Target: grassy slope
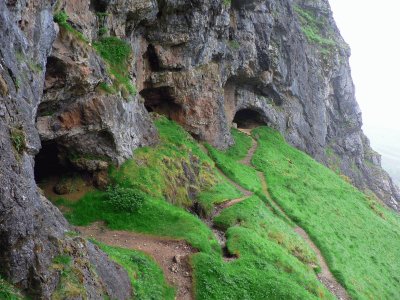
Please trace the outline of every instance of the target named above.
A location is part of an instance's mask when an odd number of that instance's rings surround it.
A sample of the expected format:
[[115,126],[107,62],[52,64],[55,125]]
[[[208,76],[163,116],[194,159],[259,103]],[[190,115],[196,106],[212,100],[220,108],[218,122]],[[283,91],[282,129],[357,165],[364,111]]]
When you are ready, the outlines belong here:
[[344,285],[354,299],[398,299],[400,288],[400,264],[397,253],[400,248],[400,218],[368,198],[329,169],[316,162],[305,154],[287,145],[279,133],[268,128],[258,128],[253,133],[260,145],[253,159],[253,164],[265,173],[272,196],[285,210],[288,214],[306,230],[320,248],[328,262],[331,269],[340,282]]
[[163,272],[153,259],[149,257],[145,254],[139,251],[128,250],[123,248],[111,247],[101,243],[93,241],[95,243],[117,263],[124,266],[127,271],[133,285],[135,299],[147,300],[148,299],[160,299],[171,300],[175,299],[175,289],[169,286],[165,280]]
[[260,199],[254,196],[223,211],[221,215],[217,217],[215,221],[220,227],[227,228],[227,245],[230,253],[235,253],[239,258],[231,262],[225,262],[205,254],[199,254],[193,258],[196,283],[196,299],[312,299],[316,298],[327,299],[334,299],[332,295],[319,283],[312,269],[295,257],[308,261],[315,261],[315,256],[289,226],[271,213]]
[[[84,226],[98,220],[104,220],[110,229],[129,230],[158,235],[184,239],[200,250],[208,253],[215,252],[220,252],[219,246],[210,229],[197,217],[178,206],[191,205],[186,189],[182,190],[177,189],[182,183],[173,181],[181,177],[182,167],[181,162],[188,162],[189,156],[196,156],[200,163],[199,187],[203,187],[208,194],[201,195],[206,206],[226,198],[230,199],[241,196],[240,192],[212,170],[213,162],[200,149],[197,144],[181,127],[163,117],[155,122],[160,133],[161,143],[155,147],[145,147],[136,151],[135,158],[126,162],[120,169],[111,171],[111,179],[121,186],[136,188],[147,195],[143,206],[138,212],[117,212],[107,201],[106,193],[99,191],[89,193],[76,203],[69,203],[65,200],[58,203],[67,206],[72,210],[65,215],[72,224]],[[167,195],[176,200],[173,206],[165,200]],[[210,196],[216,194],[215,198]],[[171,166],[168,162],[173,162]]]
[[[217,226],[227,231],[227,245],[230,253],[237,254],[239,258],[231,262],[227,263],[218,258],[201,253],[193,257],[196,287],[196,299],[311,299],[316,298],[333,299],[331,294],[319,283],[308,263],[316,263],[315,253],[308,246],[293,230],[289,225],[273,214],[257,196],[254,196],[225,210],[213,221]],[[230,177],[248,188],[255,185],[245,184],[259,178],[253,168],[247,167],[243,172],[243,165],[237,162],[245,157],[252,143],[250,138],[234,129],[233,134],[237,143],[225,152],[221,152],[210,146],[207,146],[210,153],[217,162]],[[229,160],[229,167],[225,164]],[[242,175],[247,177],[244,181]]]
[[248,166],[238,163],[239,160],[243,159],[246,155],[248,150],[252,144],[251,139],[244,134],[236,130],[231,130],[236,142],[235,145],[224,152],[218,150],[209,145],[205,145],[210,155],[215,161],[216,165],[229,177],[233,180],[238,183],[245,188],[249,190],[254,192],[258,192],[262,190],[262,187],[260,179],[257,174],[256,170]]
[[[72,223],[79,225],[86,225],[96,220],[104,220],[110,228],[131,230],[185,239],[202,252],[192,257],[196,287],[197,299],[262,299],[269,295],[273,299],[313,299],[317,295],[323,298],[331,299],[330,295],[317,280],[313,270],[300,260],[311,261],[315,259],[314,255],[299,238],[294,235],[292,229],[269,211],[257,197],[249,199],[248,207],[238,206],[239,210],[233,207],[226,211],[226,217],[219,216],[219,225],[228,229],[228,248],[233,253],[240,253],[239,259],[229,263],[223,261],[221,255],[216,255],[221,251],[209,228],[201,220],[182,209],[186,201],[178,201],[173,205],[164,200],[169,188],[167,181],[172,179],[178,170],[165,166],[165,158],[169,157],[172,161],[187,160],[189,155],[196,155],[202,164],[205,178],[210,178],[211,185],[205,184],[205,189],[199,196],[199,201],[211,204],[241,196],[239,192],[222,178],[218,176],[212,161],[199,147],[196,142],[176,124],[163,118],[156,122],[161,138],[161,144],[154,148],[144,148],[137,151],[134,159],[127,162],[122,168],[111,173],[112,179],[120,185],[136,188],[147,194],[145,204],[137,213],[118,213],[108,205],[105,193],[97,191],[88,194],[76,204],[62,203],[72,208],[67,216]],[[236,133],[237,144],[223,155],[232,159],[235,170],[239,170],[240,166],[237,160],[244,157],[252,141]],[[120,259],[120,263],[129,269],[128,261]],[[240,227],[235,223],[241,218]],[[182,199],[186,199],[183,192]],[[258,223],[262,228],[257,228]]]

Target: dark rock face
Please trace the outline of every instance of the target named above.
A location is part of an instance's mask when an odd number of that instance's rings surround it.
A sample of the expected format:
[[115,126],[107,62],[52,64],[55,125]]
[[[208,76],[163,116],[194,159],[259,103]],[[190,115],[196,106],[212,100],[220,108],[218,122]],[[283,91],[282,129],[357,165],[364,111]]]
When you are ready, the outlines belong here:
[[[368,140],[362,132],[361,112],[355,98],[348,60],[350,51],[337,29],[327,0],[267,1],[232,1],[230,6],[219,0],[193,1],[161,0],[156,6],[154,1],[142,1],[136,8],[147,7],[147,19],[129,27],[130,41],[138,51],[135,64],[138,87],[148,109],[164,114],[180,123],[195,136],[223,148],[233,143],[229,131],[237,112],[244,110],[253,110],[258,120],[279,130],[291,144],[352,179],[355,185],[364,190],[371,190],[390,207],[398,211],[399,191],[385,171],[381,169],[379,155],[370,148]],[[117,8],[110,6],[108,11],[114,14]],[[113,28],[114,24],[111,20],[108,25]],[[132,3],[133,15],[137,14]]]
[[[56,288],[60,279],[59,271],[52,267],[54,258],[66,252],[66,245],[80,249],[83,259],[90,260],[97,270],[97,281],[93,281],[93,276],[83,283],[88,299],[102,298],[95,296],[100,292],[113,298],[126,299],[130,297],[131,289],[127,274],[119,266],[107,261],[105,255],[88,243],[65,237],[69,226],[59,210],[40,194],[35,182],[33,168],[34,162],[33,158],[40,148],[40,138],[35,126],[36,113],[42,95],[46,62],[56,35],[54,27],[50,1],[6,1],[0,0],[0,76],[1,80],[0,109],[0,273],[35,298],[48,299]],[[84,268],[77,265],[77,271],[84,273]],[[74,258],[78,253],[69,253]]]
[[[348,60],[350,52],[337,29],[327,0],[232,0],[230,4],[222,0],[70,0],[66,1],[0,0],[0,271],[20,287],[31,292],[34,296],[48,298],[55,290],[59,281],[58,271],[51,267],[53,258],[69,249],[81,249],[85,257],[85,266],[95,265],[97,276],[82,267],[88,298],[98,298],[107,293],[112,298],[128,298],[131,291],[126,273],[108,261],[96,247],[81,240],[64,237],[69,226],[62,215],[38,191],[34,178],[34,158],[42,146],[50,145],[59,151],[58,159],[69,162],[76,169],[93,173],[101,186],[106,184],[104,171],[110,163],[119,164],[132,155],[133,148],[157,143],[157,135],[147,111],[156,111],[182,124],[195,138],[208,141],[223,149],[233,143],[230,133],[231,126],[250,126],[254,123],[266,124],[279,130],[291,144],[305,151],[318,160],[349,177],[359,188],[372,191],[390,207],[399,211],[400,191],[380,166],[380,156],[372,150],[362,130],[361,113],[355,98]],[[104,28],[111,35],[127,41],[132,49],[128,69],[128,80],[138,88],[137,96],[124,92],[106,93],[99,88],[100,84],[114,81],[106,63],[92,47]],[[68,24],[83,35],[85,42],[53,23],[53,12],[63,10],[69,15]],[[187,178],[195,181],[196,173],[183,166]]]

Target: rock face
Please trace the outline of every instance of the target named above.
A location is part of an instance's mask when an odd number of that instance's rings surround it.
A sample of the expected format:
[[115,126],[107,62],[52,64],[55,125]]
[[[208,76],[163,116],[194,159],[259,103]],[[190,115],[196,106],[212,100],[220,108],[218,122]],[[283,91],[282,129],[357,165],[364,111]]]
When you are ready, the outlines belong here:
[[[110,262],[98,248],[85,241],[65,236],[69,226],[59,210],[40,194],[35,182],[33,169],[34,163],[34,155],[40,150],[40,138],[35,126],[35,119],[38,106],[42,96],[46,61],[56,34],[54,27],[50,1],[6,1],[0,0],[0,76],[1,80],[0,109],[0,273],[34,298],[49,299],[60,282],[60,272],[53,267],[55,259],[61,255],[70,255],[75,271],[85,278],[83,282],[87,297],[91,299],[102,298],[108,294],[111,298],[126,299],[130,297],[131,289],[127,273],[114,263]],[[79,249],[79,265],[75,263],[78,252],[67,249]]]
[[[400,192],[380,166],[380,156],[372,150],[362,130],[361,112],[355,99],[348,58],[350,53],[335,24],[327,0],[102,0],[62,0],[56,1],[0,0],[0,267],[0,272],[23,289],[35,296],[47,298],[54,292],[59,280],[58,271],[51,267],[54,258],[69,249],[84,249],[86,262],[97,270],[96,276],[82,267],[89,298],[97,298],[106,293],[112,298],[126,299],[130,293],[129,281],[125,272],[107,260],[98,249],[89,243],[64,236],[69,226],[60,213],[38,191],[34,176],[34,159],[42,147],[41,153],[58,152],[55,159],[94,174],[104,186],[104,171],[110,163],[119,164],[132,155],[134,148],[157,143],[157,134],[148,113],[152,111],[165,115],[183,125],[195,138],[209,142],[222,149],[232,144],[230,127],[266,124],[279,130],[291,144],[350,178],[357,187],[371,191],[393,209],[399,210]],[[96,48],[96,42],[105,36],[114,36],[127,42],[131,50],[126,62],[124,77]],[[68,16],[65,25],[53,23],[53,14],[64,12]],[[130,87],[136,85],[137,95]]]
[[[371,190],[390,207],[399,211],[400,192],[380,165],[380,156],[371,149],[362,129],[361,112],[355,98],[348,60],[350,50],[340,35],[332,16],[328,1],[323,0],[271,1],[219,1],[215,0],[195,1],[183,1],[163,0],[156,7],[153,1],[146,1],[151,18],[128,26],[131,42],[143,51],[136,59],[136,71],[139,90],[147,108],[167,115],[181,124],[197,138],[208,141],[222,149],[232,143],[229,130],[236,118],[249,118],[276,128],[284,135],[288,142],[350,178],[356,186],[364,190]],[[150,9],[158,9],[156,19],[154,13],[150,13]],[[107,11],[112,13],[115,9],[111,4]]]

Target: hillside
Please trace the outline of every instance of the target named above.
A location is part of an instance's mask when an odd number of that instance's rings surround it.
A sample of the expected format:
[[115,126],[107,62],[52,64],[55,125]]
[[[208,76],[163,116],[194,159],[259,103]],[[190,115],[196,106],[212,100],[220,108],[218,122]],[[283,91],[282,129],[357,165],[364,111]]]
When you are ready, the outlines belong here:
[[[223,153],[208,145],[207,150],[196,142],[181,127],[162,117],[155,122],[160,134],[161,143],[155,148],[147,147],[136,151],[133,159],[126,162],[121,168],[110,170],[110,178],[119,198],[116,203],[111,196],[112,191],[91,191],[78,201],[69,199],[69,194],[53,199],[72,224],[82,226],[77,229],[89,238],[99,239],[104,243],[98,245],[114,260],[127,269],[138,299],[174,299],[175,294],[181,299],[190,299],[192,294],[199,299],[335,299],[334,295],[348,299],[396,299],[400,287],[397,271],[400,266],[392,250],[400,247],[400,218],[373,199],[364,195],[338,175],[287,144],[279,133],[266,127],[253,128],[251,137],[239,131],[232,131],[237,143]],[[189,185],[182,184],[188,179],[173,166],[185,162],[192,168],[198,168],[197,182]],[[176,245],[170,249],[169,262],[145,245],[149,244],[163,253],[164,247],[161,243]],[[60,293],[65,297],[72,296],[67,275],[59,285]],[[139,195],[141,205],[130,211],[133,196],[126,191]],[[191,284],[176,280],[180,272],[187,272]],[[198,195],[192,198],[189,193],[190,188],[198,188]],[[173,164],[167,168],[158,162],[169,160]],[[104,244],[111,244],[122,248],[109,247]],[[150,182],[157,182],[149,190]],[[186,240],[186,246],[178,240]],[[83,287],[76,286],[73,292]],[[189,249],[183,254],[182,248]]]
[[372,147],[362,128],[361,112],[356,100],[349,64],[350,50],[337,29],[328,0],[56,0],[0,0],[0,298],[11,299],[319,299],[396,299],[400,290],[396,252],[399,247],[400,190],[381,165],[381,157]]

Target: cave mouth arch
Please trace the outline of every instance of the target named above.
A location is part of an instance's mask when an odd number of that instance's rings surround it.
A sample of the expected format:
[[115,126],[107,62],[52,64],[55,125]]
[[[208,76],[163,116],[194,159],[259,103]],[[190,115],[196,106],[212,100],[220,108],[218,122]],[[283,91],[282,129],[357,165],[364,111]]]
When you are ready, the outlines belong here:
[[238,128],[247,129],[252,129],[260,126],[267,125],[266,117],[262,115],[262,113],[255,109],[247,108],[243,109],[241,109],[237,111],[234,117],[233,122],[234,123],[236,123]]
[[39,183],[46,182],[50,178],[58,177],[64,174],[68,174],[72,172],[73,168],[62,158],[62,154],[60,150],[59,145],[54,141],[49,141],[47,142],[42,142],[42,147],[38,154],[35,157],[35,161],[34,174],[36,182]]
[[160,87],[158,88],[148,88],[141,91],[140,94],[144,99],[144,106],[148,112],[154,112],[167,117],[168,118],[178,122],[179,124],[179,119],[182,113],[182,108],[180,104],[175,103],[175,99],[173,96],[171,87]]

